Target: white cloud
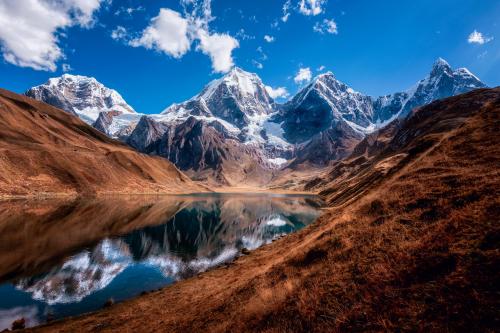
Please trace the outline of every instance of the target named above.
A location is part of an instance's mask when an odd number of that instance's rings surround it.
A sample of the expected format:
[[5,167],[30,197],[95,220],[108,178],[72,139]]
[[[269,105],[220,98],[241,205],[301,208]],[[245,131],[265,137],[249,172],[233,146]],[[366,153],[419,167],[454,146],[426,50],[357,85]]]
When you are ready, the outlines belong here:
[[99,9],[102,3],[107,2],[102,0],[64,0],[63,3],[63,7],[67,6],[80,25],[86,27],[91,27],[94,23],[94,19],[93,14],[95,10]]
[[321,72],[322,71],[326,68],[324,65],[321,65],[321,66],[317,68],[317,71]]
[[252,63],[256,68],[260,69],[263,69],[264,65],[263,67],[263,64],[254,59],[253,61],[252,59]]
[[212,61],[212,67],[215,72],[228,72],[234,65],[232,55],[232,51],[239,46],[239,42],[234,38],[227,34],[220,34],[218,33],[210,34],[205,30],[202,29],[198,31],[198,36],[200,43],[198,47],[203,53],[209,55]]
[[184,12],[184,16],[190,20],[196,27],[201,28],[208,30],[208,24],[215,19],[214,18],[211,13],[211,0],[180,0]]
[[294,78],[295,83],[300,84],[304,82],[309,82],[312,78],[312,73],[309,67],[305,68],[300,68],[298,72]]
[[330,34],[338,34],[337,24],[336,23],[333,19],[329,20],[330,19],[325,19],[321,22],[317,22],[312,29],[316,32],[323,34],[327,33]]
[[323,7],[326,3],[326,0],[301,0],[299,4],[299,12],[305,15],[310,16],[315,16],[321,14],[323,11]]
[[488,51],[483,51],[482,53],[478,54],[477,58],[479,59],[483,59],[488,55]]
[[290,95],[285,87],[281,87],[273,88],[270,86],[265,86],[265,88],[270,97],[274,99],[281,98],[286,98]]
[[[167,8],[161,8],[158,16],[152,19],[150,24],[142,33],[140,37],[130,40],[128,44],[135,47],[143,47],[160,51],[165,53],[175,58],[180,58],[188,52],[194,42],[198,42],[196,49],[209,56],[212,62],[212,67],[215,72],[228,72],[234,65],[232,51],[239,46],[239,41],[228,34],[222,33],[211,32],[209,28],[209,23],[214,19],[211,14],[211,0],[180,0],[183,10],[183,14]],[[239,31],[244,35],[244,30]]]
[[259,54],[259,56],[260,60],[265,61],[269,58],[268,57],[267,54],[265,54],[262,47],[260,45],[256,50]]
[[63,72],[69,72],[73,70],[73,69],[70,64],[64,63],[63,62],[62,67]]
[[269,43],[270,43],[274,42],[275,38],[273,36],[265,35],[264,38],[265,41]]
[[288,20],[290,15],[291,1],[292,0],[287,0],[284,4],[282,9],[283,11],[283,15],[281,19],[285,24]]
[[492,38],[494,37],[488,37],[484,36],[481,32],[479,32],[476,30],[475,30],[469,35],[468,39],[468,43],[474,43],[479,44],[481,45],[489,42],[494,39]]
[[94,23],[93,13],[99,9],[103,0],[60,0],[56,2],[47,0],[0,0],[0,39],[1,51],[5,60],[12,64],[23,67],[28,67],[38,70],[55,71],[57,67],[56,62],[64,57],[64,52],[59,46],[59,38],[62,34],[62,30],[72,26],[80,26],[89,29]]
[[190,49],[191,43],[188,34],[188,20],[182,17],[180,13],[167,8],[161,8],[158,16],[154,17],[151,21],[151,23],[142,33],[142,37],[131,40],[129,44],[134,47],[144,47],[148,49],[154,49],[165,53],[175,58],[181,58]]
[[241,28],[235,35],[235,37],[240,39],[243,40],[254,40],[255,38],[256,37],[252,35],[248,35],[245,30],[246,29]]
[[122,26],[117,26],[111,33],[111,35],[112,39],[117,40],[125,40],[127,36],[127,30]]
[[114,14],[117,16],[124,14],[129,15],[127,16],[131,16],[136,12],[143,11],[146,9],[142,6],[138,6],[139,7],[131,7],[125,8],[127,7],[121,7],[117,10],[116,10]]
[[215,19],[211,13],[211,0],[180,0],[184,8],[185,16],[189,19],[191,31],[194,31],[191,38],[200,42],[197,49],[208,55],[212,61],[212,68],[214,72],[228,72],[234,65],[232,54],[234,49],[239,47],[239,41],[228,34],[224,33],[211,33],[209,27],[209,23]]

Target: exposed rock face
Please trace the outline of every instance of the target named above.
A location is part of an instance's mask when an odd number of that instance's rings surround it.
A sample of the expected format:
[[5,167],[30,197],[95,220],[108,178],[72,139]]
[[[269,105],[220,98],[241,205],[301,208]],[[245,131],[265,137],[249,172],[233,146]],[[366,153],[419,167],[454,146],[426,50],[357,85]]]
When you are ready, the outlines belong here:
[[119,111],[110,111],[108,112],[103,112],[99,113],[99,115],[96,121],[93,125],[93,127],[102,132],[108,135],[110,135],[109,130],[115,116],[119,116],[123,113]]
[[142,152],[149,152],[151,148],[150,146],[160,140],[165,133],[168,129],[167,125],[156,121],[148,116],[143,116],[133,131],[127,139],[126,143],[138,150]]
[[228,157],[229,150],[225,145],[224,137],[216,130],[202,121],[198,120],[191,116],[182,124],[174,128],[166,135],[163,136],[157,147],[158,154],[168,158],[181,169],[186,170],[190,169],[197,171],[208,168],[216,170],[221,167],[222,161]]
[[[337,160],[348,155],[350,149],[365,136],[385,126],[395,119],[406,117],[411,110],[436,100],[474,90],[485,86],[480,80],[464,68],[453,70],[447,62],[442,59],[438,59],[427,77],[419,82],[410,90],[374,99],[356,92],[343,83],[337,81],[331,73],[320,75],[315,80],[296,95],[291,101],[284,105],[283,111],[276,117],[276,121],[283,121],[282,126],[285,131],[284,137],[291,142],[306,142],[293,154],[298,157],[290,166],[295,167],[308,161],[320,165],[324,162]],[[341,154],[332,153],[332,148],[337,152],[336,147],[351,148],[337,151]],[[358,133],[353,136],[353,131]],[[322,153],[325,157],[321,158]]]
[[[214,181],[223,185],[234,185],[244,180],[254,183],[263,183],[268,177],[264,176],[267,165],[261,152],[253,146],[240,143],[237,139],[228,137],[219,129],[223,126],[217,122],[208,123],[191,116],[186,121],[176,125],[170,125],[161,138],[151,143],[145,150],[149,153],[158,155],[167,158],[179,168],[196,179],[210,182]],[[247,175],[257,171],[261,175],[253,179],[248,179]]]
[[327,129],[315,135],[306,143],[298,147],[295,153],[296,157],[290,165],[293,168],[305,164],[312,164],[318,166],[326,166],[332,161],[343,159],[349,155],[354,147],[363,139],[363,135],[360,133],[354,130],[343,121],[336,123],[335,127]]
[[79,116],[75,111],[72,103],[68,99],[63,96],[61,92],[50,87],[50,84],[46,84],[40,86],[34,87],[28,90],[25,94],[27,96],[44,102],[48,104],[63,110],[73,115]]
[[123,113],[135,113],[132,107],[127,104],[119,93],[112,89],[106,87],[94,78],[75,75],[65,74],[60,77],[50,79],[44,84],[29,89],[25,94],[30,97],[54,106],[72,114],[76,114],[89,124],[93,124],[97,120],[98,116],[101,111],[119,111]]

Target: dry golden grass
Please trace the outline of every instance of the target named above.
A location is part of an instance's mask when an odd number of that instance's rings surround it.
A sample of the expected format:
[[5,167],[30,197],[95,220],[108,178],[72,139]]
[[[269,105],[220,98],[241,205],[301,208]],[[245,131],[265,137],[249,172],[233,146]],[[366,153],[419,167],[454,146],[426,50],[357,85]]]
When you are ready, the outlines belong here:
[[86,124],[76,117],[41,102],[0,89],[0,171],[0,197],[54,195],[94,195],[102,193],[180,193],[206,191],[206,189],[194,183],[167,160],[138,153],[120,142],[113,140]]
[[[35,329],[50,332],[120,331],[125,332],[163,331],[168,332],[406,332],[496,332],[500,326],[500,250],[500,201],[499,197],[500,179],[500,88],[477,91],[424,107],[394,132],[392,138],[372,151],[335,166],[329,174],[336,176],[316,184],[332,207],[315,224],[239,259],[233,264],[178,283],[155,293],[116,305],[99,313],[78,317]],[[383,168],[374,168],[382,162]]]

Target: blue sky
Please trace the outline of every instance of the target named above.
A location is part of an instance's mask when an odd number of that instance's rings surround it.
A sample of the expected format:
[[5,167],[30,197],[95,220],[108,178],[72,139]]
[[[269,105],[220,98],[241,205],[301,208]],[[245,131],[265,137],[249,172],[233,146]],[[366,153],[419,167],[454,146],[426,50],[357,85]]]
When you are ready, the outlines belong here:
[[[181,102],[196,94],[211,80],[218,77],[233,64],[258,74],[266,84],[275,88],[283,87],[292,95],[308,81],[307,69],[314,75],[329,70],[356,90],[376,96],[406,89],[425,76],[437,57],[443,57],[454,67],[467,67],[487,84],[494,87],[500,84],[500,0],[422,0],[416,1],[288,0],[167,0],[159,1],[119,0],[59,0],[58,8],[48,8],[46,0],[0,0],[0,38],[2,57],[0,64],[0,87],[19,92],[46,81],[49,77],[60,76],[69,66],[69,73],[91,76],[121,93],[125,100],[139,112],[156,113],[175,102]],[[294,80],[301,68],[304,80]]]

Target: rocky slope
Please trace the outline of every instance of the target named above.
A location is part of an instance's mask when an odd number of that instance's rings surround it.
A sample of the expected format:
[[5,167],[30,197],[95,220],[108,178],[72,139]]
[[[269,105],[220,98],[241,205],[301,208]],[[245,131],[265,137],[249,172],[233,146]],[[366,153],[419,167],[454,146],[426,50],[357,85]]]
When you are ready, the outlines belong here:
[[[249,169],[258,169],[257,175],[267,175],[260,185],[272,177],[276,169],[284,168],[298,170],[313,166],[320,168],[349,155],[354,147],[367,135],[383,127],[396,118],[403,118],[414,108],[442,98],[484,87],[483,83],[465,68],[454,70],[443,59],[438,59],[427,77],[407,91],[377,98],[373,98],[355,91],[347,85],[337,80],[331,72],[319,75],[287,103],[280,105],[274,102],[267,92],[264,84],[257,75],[235,68],[219,79],[212,81],[197,95],[185,102],[171,106],[159,114],[146,115],[120,110],[111,111],[109,107],[97,117],[94,126],[111,137],[120,139],[140,151],[165,157],[197,179],[217,178],[224,185],[239,185],[249,179],[247,173]],[[56,100],[70,105],[69,110],[81,110],[83,101],[72,97],[74,93],[67,93],[66,84],[54,82],[66,82],[68,77],[49,80],[50,95],[26,93],[53,104],[52,94],[67,96]],[[193,128],[191,117],[202,124],[203,131],[197,133],[187,146],[180,140],[168,139],[178,133],[189,133]],[[77,87],[83,87],[77,96],[94,96],[96,88],[83,89],[94,85],[80,83]],[[243,160],[247,160],[240,171],[236,168]],[[195,165],[182,162],[187,159],[194,160]],[[240,151],[241,158],[237,158],[232,152]],[[92,97],[90,103],[94,107],[98,104]],[[45,91],[34,87],[34,92]],[[124,101],[113,103],[123,105]],[[173,147],[164,147],[171,143]]]
[[359,141],[364,138],[363,134],[356,131],[343,121],[338,123],[314,136],[304,144],[298,145],[294,153],[295,157],[287,167],[293,169],[302,169],[306,170],[313,166],[327,166],[330,161],[335,161],[340,160],[348,156]]
[[127,146],[109,138],[74,116],[41,102],[0,89],[0,168],[2,172],[0,178],[0,196],[17,196],[51,194],[91,195],[110,192],[144,193],[159,192],[169,193],[176,192],[190,192],[203,190],[184,175],[171,163],[164,159],[140,154]]
[[[225,135],[224,127],[218,122],[207,123],[190,115],[184,122],[172,126],[166,130],[159,140],[155,141],[145,149],[150,153],[167,158],[193,179],[212,185],[234,186],[239,185],[246,185],[261,186],[269,182],[272,175],[271,167],[262,154],[255,146],[243,144],[236,139]],[[138,126],[129,140],[137,137],[135,133],[140,127]]]
[[406,120],[391,125],[388,131],[372,137],[356,149],[357,154],[333,167],[331,176],[316,184],[331,208],[315,224],[238,259],[234,264],[208,272],[145,296],[116,305],[99,313],[79,317],[37,328],[38,332],[63,332],[87,330],[92,327],[104,327],[106,331],[125,331],[139,327],[146,331],[239,332],[274,332],[413,331],[494,332],[498,328],[499,256],[499,224],[494,222],[500,213],[499,135],[500,131],[500,88],[479,90],[433,103],[412,112]]

